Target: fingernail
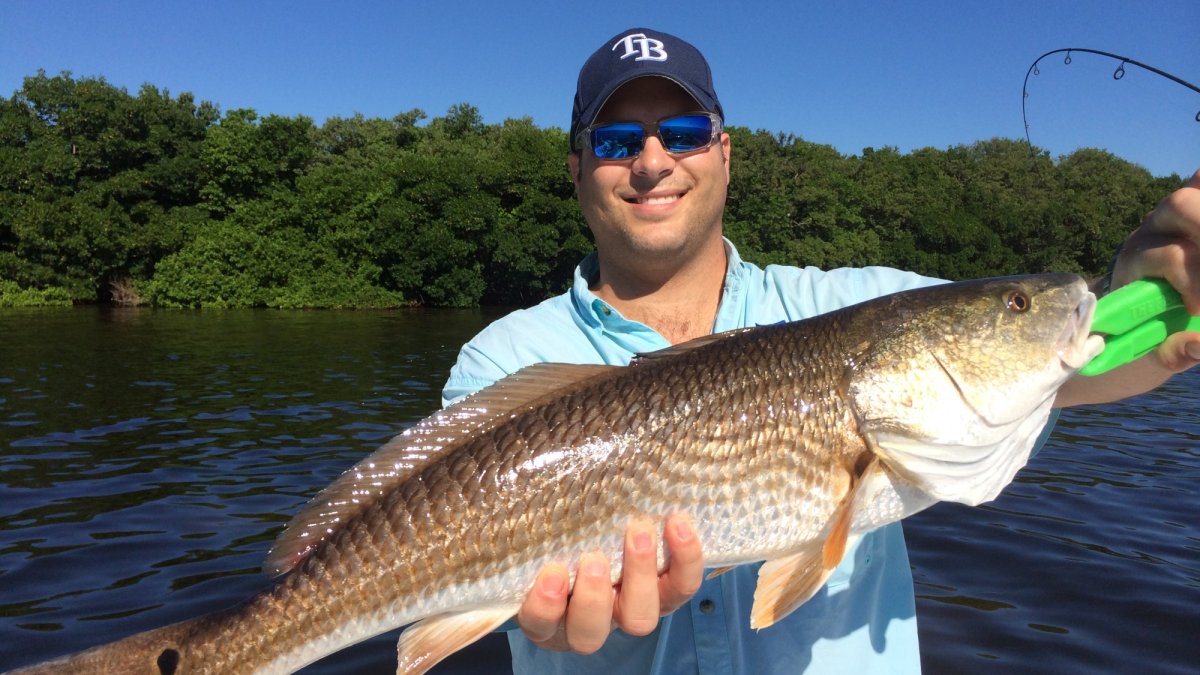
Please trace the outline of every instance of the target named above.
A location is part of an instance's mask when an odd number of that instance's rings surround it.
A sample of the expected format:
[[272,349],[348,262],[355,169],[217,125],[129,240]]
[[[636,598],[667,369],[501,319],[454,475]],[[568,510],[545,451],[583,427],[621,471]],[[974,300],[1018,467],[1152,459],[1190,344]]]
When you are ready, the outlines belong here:
[[633,541],[633,551],[642,553],[647,552],[652,548],[652,538],[650,534],[645,532],[634,534]]
[[693,535],[693,531],[689,523],[683,519],[678,519],[675,524],[675,530],[677,538],[682,542],[690,541]]
[[1200,360],[1200,342],[1186,342],[1185,349],[1187,354],[1190,358]]
[[557,572],[552,572],[543,576],[540,585],[542,591],[545,595],[556,598],[562,596],[566,593],[567,583],[567,579],[565,575]]
[[596,556],[591,556],[583,562],[582,569],[584,574],[591,577],[605,577],[609,575],[607,562],[603,558]]

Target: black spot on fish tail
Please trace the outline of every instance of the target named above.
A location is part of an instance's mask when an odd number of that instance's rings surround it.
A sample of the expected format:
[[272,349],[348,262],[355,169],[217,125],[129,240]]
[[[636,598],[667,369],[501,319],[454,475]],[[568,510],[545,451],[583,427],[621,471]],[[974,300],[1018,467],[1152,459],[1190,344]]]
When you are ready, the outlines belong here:
[[168,648],[163,651],[159,656],[156,662],[160,675],[174,675],[179,665],[180,659],[180,655],[177,650]]

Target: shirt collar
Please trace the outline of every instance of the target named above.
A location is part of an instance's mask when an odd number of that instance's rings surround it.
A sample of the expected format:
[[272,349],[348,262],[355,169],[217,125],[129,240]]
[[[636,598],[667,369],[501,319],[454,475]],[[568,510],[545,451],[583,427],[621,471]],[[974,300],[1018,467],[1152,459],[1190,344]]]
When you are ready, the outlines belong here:
[[[625,319],[618,310],[594,294],[590,289],[590,282],[599,277],[598,254],[593,251],[584,258],[575,270],[571,294],[573,304],[577,312],[587,325],[615,332],[644,332],[657,333],[643,324]],[[737,310],[737,299],[741,297],[747,273],[736,247],[727,238],[723,238],[727,259],[727,267],[715,329],[726,330],[722,326],[727,323],[725,315]]]

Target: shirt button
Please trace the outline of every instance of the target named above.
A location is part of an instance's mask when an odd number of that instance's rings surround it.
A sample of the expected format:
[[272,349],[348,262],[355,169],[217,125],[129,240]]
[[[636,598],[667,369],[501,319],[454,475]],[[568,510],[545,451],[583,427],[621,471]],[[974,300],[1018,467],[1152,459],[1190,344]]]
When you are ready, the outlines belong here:
[[699,608],[702,613],[706,614],[710,614],[714,611],[715,607],[715,603],[709,599],[704,599],[699,604]]

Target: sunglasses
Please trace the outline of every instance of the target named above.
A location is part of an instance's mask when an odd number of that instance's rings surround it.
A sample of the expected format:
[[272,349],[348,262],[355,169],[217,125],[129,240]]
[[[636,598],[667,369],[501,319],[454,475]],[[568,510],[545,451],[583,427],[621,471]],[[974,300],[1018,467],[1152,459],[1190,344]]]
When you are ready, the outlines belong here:
[[663,118],[654,123],[620,122],[593,124],[581,130],[576,137],[577,146],[589,146],[595,157],[601,159],[624,159],[637,157],[641,153],[648,135],[652,133],[656,135],[668,153],[676,154],[690,152],[709,147],[720,135],[722,128],[720,117],[713,113],[697,112]]

